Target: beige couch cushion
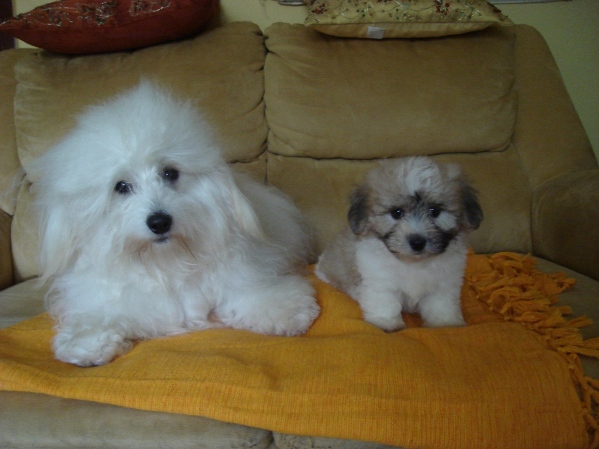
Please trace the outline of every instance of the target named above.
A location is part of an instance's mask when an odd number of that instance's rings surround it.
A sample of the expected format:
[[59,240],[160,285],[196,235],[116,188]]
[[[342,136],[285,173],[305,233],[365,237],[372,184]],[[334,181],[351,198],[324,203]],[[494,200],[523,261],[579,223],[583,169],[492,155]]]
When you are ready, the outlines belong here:
[[0,294],[0,328],[8,327],[45,312],[44,303],[44,298],[47,292],[47,287],[39,284],[38,280],[29,280],[12,286],[4,290]]
[[270,431],[201,417],[157,412],[148,412],[92,402],[63,399],[56,397],[37,394],[0,391],[0,421],[3,425],[0,437],[0,446],[4,448],[30,448],[35,447],[56,448],[117,449],[157,449],[166,448],[189,449],[221,449],[242,448],[265,449],[271,448],[272,436]]
[[137,52],[75,57],[61,56],[43,52],[21,61],[16,67],[16,77],[19,84],[15,100],[15,122],[20,158],[26,170],[29,161],[57,142],[74,124],[75,116],[88,105],[96,103],[137,84],[140,78],[155,80],[172,87],[174,93],[196,101],[210,121],[222,127],[216,130],[228,160],[252,160],[263,153],[267,126],[262,105],[264,52],[261,35],[257,26],[249,23],[236,23],[201,35],[195,39],[178,43],[148,48]]
[[[203,34],[192,40],[144,49],[137,52],[75,57],[62,56],[41,52],[20,61],[15,68],[18,87],[15,99],[15,123],[19,158],[26,171],[28,163],[59,141],[74,125],[76,115],[87,106],[100,101],[136,84],[142,78],[154,80],[172,88],[174,93],[195,101],[209,120],[218,125],[216,135],[228,161],[252,165],[245,170],[264,179],[265,163],[263,157],[267,133],[263,100],[264,87],[263,72],[265,53],[261,33],[256,25],[248,23],[235,23]],[[26,279],[38,274],[37,259],[37,234],[29,190],[26,182],[19,194],[18,202],[19,206],[13,224],[13,248],[17,279]]]
[[266,44],[269,51],[265,68],[266,90],[265,94],[266,112],[271,131],[269,135],[269,150],[277,154],[321,158],[345,158],[366,159],[392,157],[410,154],[473,153],[504,150],[510,142],[514,127],[517,103],[514,88],[513,48],[514,40],[511,34],[493,29],[446,39],[373,41],[360,39],[341,39],[324,35],[299,25],[275,24],[266,30]]
[[20,179],[19,175],[20,165],[17,155],[14,121],[14,97],[17,83],[14,77],[14,65],[20,60],[30,55],[32,51],[26,50],[10,50],[0,52],[0,168],[0,208],[10,214],[14,214],[16,195],[15,189]]

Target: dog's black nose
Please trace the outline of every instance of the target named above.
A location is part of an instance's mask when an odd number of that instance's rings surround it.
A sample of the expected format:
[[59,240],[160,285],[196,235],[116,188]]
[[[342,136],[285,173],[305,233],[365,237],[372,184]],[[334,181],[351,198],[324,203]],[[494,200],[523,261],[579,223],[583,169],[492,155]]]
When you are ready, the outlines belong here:
[[423,236],[419,235],[413,235],[408,238],[408,242],[413,251],[420,252],[425,248],[427,242],[425,238]]
[[148,227],[154,234],[161,235],[167,233],[170,229],[172,225],[172,216],[164,212],[158,212],[150,215],[147,219],[146,223]]

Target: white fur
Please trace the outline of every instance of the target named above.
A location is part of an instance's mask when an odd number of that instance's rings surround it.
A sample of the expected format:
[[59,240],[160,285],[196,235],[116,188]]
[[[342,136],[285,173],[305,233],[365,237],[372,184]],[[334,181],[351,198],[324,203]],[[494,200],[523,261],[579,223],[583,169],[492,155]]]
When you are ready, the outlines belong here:
[[460,295],[467,251],[466,233],[478,227],[483,216],[474,191],[465,180],[457,166],[437,164],[429,158],[416,157],[383,162],[380,166],[367,174],[364,184],[357,188],[352,197],[352,204],[348,216],[350,225],[327,247],[319,259],[316,269],[317,277],[348,293],[360,304],[365,320],[387,331],[395,331],[405,327],[401,312],[416,312],[421,314],[425,325],[433,327],[465,325],[460,306]]
[[361,305],[365,320],[385,330],[394,330],[406,327],[400,312],[420,313],[430,327],[465,325],[461,312],[459,299],[466,259],[466,248],[458,242],[452,244],[452,248],[437,256],[424,259],[418,262],[402,260],[392,255],[378,239],[368,238],[356,243],[356,263],[364,281],[352,293]]
[[[52,287],[46,303],[58,326],[53,348],[57,359],[83,366],[101,365],[130,350],[132,340],[156,337],[221,326],[227,326],[275,335],[298,335],[306,331],[319,312],[309,280],[298,273],[311,254],[311,242],[299,211],[283,194],[270,187],[232,173],[215,144],[209,125],[188,102],[177,101],[168,92],[144,81],[139,86],[103,104],[89,108],[79,117],[76,129],[32,165],[29,175],[37,192],[40,214],[42,280],[52,279]],[[149,219],[158,215],[163,225],[167,214],[173,222],[156,233],[150,229]],[[131,188],[119,194],[114,187],[122,180]]]

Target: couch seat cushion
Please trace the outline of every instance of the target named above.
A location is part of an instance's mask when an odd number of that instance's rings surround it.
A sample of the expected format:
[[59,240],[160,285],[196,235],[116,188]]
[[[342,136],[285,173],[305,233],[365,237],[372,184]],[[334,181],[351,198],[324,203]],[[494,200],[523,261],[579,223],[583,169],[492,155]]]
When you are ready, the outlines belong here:
[[269,431],[196,416],[143,411],[93,402],[63,399],[46,395],[1,391],[0,396],[0,420],[2,427],[0,434],[0,448],[28,448],[39,447],[57,449],[77,448],[98,449],[159,449],[166,448],[189,449],[205,448],[210,449],[225,449],[238,448],[266,449],[271,447],[272,435]]

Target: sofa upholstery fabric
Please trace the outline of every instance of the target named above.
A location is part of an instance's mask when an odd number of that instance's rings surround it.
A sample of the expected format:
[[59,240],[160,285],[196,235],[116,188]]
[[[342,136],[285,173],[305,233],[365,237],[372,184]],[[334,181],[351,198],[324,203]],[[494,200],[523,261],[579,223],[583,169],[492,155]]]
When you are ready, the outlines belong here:
[[320,158],[338,158],[365,159],[394,157],[401,153],[407,154],[474,153],[504,150],[510,142],[516,115],[516,93],[514,89],[514,36],[494,29],[477,35],[454,36],[451,40],[431,39],[422,41],[401,39],[379,41],[333,38],[303,27],[275,24],[267,30],[266,45],[269,52],[265,69],[267,114],[270,129],[268,150],[281,155]]

